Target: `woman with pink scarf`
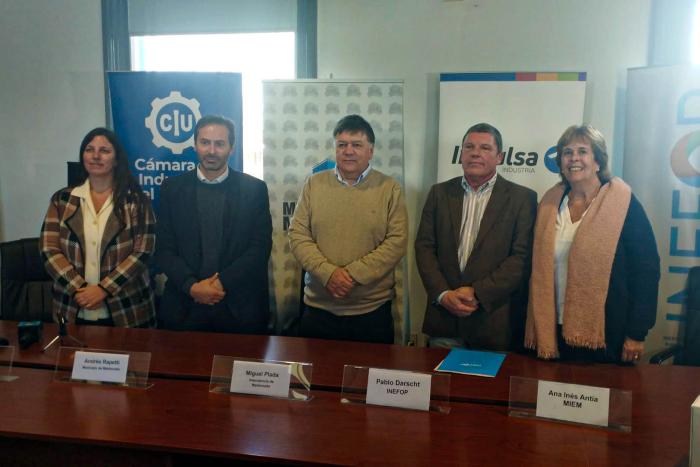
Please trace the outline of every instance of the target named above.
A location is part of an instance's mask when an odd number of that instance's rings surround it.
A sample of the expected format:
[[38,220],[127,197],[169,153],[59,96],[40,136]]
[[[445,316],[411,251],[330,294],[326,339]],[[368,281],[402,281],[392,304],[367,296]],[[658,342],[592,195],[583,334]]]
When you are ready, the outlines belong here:
[[569,127],[558,141],[556,159],[563,180],[545,193],[539,205],[534,237],[533,260],[525,339],[526,348],[536,349],[539,358],[603,362],[633,362],[641,358],[647,333],[655,324],[659,275],[659,258],[652,228],[641,205],[625,182],[609,174],[606,144],[601,133],[589,125]]

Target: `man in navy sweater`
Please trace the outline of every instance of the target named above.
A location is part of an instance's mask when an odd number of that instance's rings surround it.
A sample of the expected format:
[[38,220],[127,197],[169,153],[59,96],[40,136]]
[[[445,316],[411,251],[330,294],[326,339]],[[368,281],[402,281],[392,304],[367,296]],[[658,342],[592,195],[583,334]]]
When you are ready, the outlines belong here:
[[157,227],[156,265],[168,278],[160,305],[158,320],[161,327],[168,329],[244,333],[265,333],[269,319],[268,262],[270,256],[272,229],[268,193],[265,183],[251,176],[229,169],[228,160],[235,146],[235,128],[232,121],[220,116],[203,116],[195,126],[195,148],[199,161],[196,169],[182,175],[167,179],[162,186]]

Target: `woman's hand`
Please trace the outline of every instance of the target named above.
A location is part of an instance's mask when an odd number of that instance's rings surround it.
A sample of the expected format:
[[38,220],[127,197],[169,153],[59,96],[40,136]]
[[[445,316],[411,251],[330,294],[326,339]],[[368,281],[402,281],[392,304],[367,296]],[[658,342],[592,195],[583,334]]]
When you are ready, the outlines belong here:
[[77,291],[74,297],[80,307],[88,309],[97,309],[103,301],[107,298],[107,293],[100,287],[96,285],[88,285],[77,290]]
[[637,341],[630,338],[625,338],[623,346],[622,354],[621,359],[625,362],[629,362],[638,361],[643,353],[644,347],[644,341]]

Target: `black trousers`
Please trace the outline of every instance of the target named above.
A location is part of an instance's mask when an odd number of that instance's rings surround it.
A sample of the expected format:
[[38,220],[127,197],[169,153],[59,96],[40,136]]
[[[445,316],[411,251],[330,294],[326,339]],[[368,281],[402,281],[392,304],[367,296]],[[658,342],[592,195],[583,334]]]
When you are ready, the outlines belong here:
[[346,340],[375,343],[385,343],[392,344],[394,340],[393,319],[391,312],[391,301],[387,301],[375,310],[365,314],[352,316],[337,316],[325,310],[306,305],[301,320],[299,335],[303,337],[318,338],[338,340]]
[[615,356],[607,349],[592,349],[581,347],[576,347],[568,345],[563,338],[561,325],[557,325],[557,332],[558,346],[560,355],[559,359],[562,361],[583,362],[608,363],[621,363],[620,358],[622,356]]
[[86,320],[77,316],[76,318],[75,325],[90,325],[103,326],[112,327],[114,326],[113,321],[111,315],[109,317],[101,319],[95,320]]
[[226,304],[222,301],[212,306],[200,304],[193,304],[190,308],[185,310],[183,315],[178,318],[177,327],[170,327],[170,329],[189,331],[212,332],[247,334],[266,334],[266,323],[260,321],[252,322],[245,322],[238,317],[229,310]]

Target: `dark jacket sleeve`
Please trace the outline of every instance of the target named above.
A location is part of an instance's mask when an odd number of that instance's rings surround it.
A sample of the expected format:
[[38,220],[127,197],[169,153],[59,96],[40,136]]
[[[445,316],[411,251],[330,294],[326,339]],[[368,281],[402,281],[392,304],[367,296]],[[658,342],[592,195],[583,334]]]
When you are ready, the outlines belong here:
[[440,293],[451,289],[447,279],[443,273],[438,256],[437,231],[437,207],[438,202],[437,185],[433,185],[429,193],[423,209],[414,245],[418,271],[422,280],[428,296],[428,301],[436,301]]
[[267,288],[267,273],[272,244],[272,226],[268,192],[266,184],[258,180],[247,184],[250,196],[245,198],[246,216],[252,224],[247,240],[240,239],[248,244],[244,252],[228,264],[222,267],[219,277],[226,292],[236,295],[244,295],[252,289],[259,289],[261,285]]
[[660,275],[660,261],[653,230],[643,208],[636,197],[632,196],[620,240],[625,251],[625,256],[627,263],[625,270],[628,290],[627,321],[626,337],[640,341],[644,340],[648,331],[655,325],[657,310],[658,287]]
[[159,271],[165,273],[168,278],[177,288],[187,294],[192,284],[197,281],[196,274],[190,268],[179,252],[173,216],[173,210],[184,208],[176,200],[177,187],[170,180],[166,180],[160,190],[160,208],[156,226],[156,244],[155,261]]
[[533,190],[525,189],[522,193],[514,222],[512,239],[508,256],[494,269],[488,274],[473,282],[472,286],[481,305],[487,312],[497,307],[504,297],[508,297],[522,286],[524,278],[528,277],[531,266],[531,259],[534,230],[537,208],[537,194]]

